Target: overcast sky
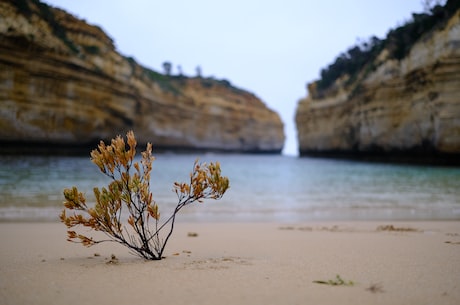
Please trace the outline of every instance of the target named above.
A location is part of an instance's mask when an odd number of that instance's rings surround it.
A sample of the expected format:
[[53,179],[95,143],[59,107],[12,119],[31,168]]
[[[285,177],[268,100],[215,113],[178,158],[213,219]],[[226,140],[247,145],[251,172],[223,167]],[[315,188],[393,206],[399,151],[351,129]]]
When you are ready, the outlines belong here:
[[229,1],[207,0],[170,0],[166,1],[148,0],[44,0],[48,4],[61,8],[90,23],[101,27],[114,41],[117,49],[122,55],[134,57],[141,65],[163,72],[162,62],[168,61],[173,64],[173,74],[177,73],[179,64],[185,75],[196,76],[196,66],[201,66],[203,76],[229,80],[233,85],[252,92],[271,108],[280,114],[285,126],[286,140],[284,153],[292,155],[297,154],[297,139],[294,118],[298,100],[306,95],[306,84],[318,78],[321,69],[332,63],[338,55],[357,43],[359,39],[366,39],[374,35],[383,39],[388,31],[410,19],[412,12],[423,12],[423,0],[281,0],[235,0]]

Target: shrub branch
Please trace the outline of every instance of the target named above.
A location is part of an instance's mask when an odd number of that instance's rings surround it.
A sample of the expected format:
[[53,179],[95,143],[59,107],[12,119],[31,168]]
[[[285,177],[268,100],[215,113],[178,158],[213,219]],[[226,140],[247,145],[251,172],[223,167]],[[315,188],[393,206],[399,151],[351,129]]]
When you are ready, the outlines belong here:
[[[108,146],[102,140],[97,148],[91,152],[91,161],[98,167],[101,172],[112,180],[107,187],[93,189],[96,200],[94,207],[88,207],[84,195],[75,187],[64,190],[64,208],[59,218],[67,227],[68,241],[81,244],[88,247],[103,242],[117,242],[129,248],[132,253],[149,260],[158,260],[162,259],[166,245],[173,232],[177,213],[184,207],[195,202],[201,202],[205,199],[220,199],[229,187],[229,181],[227,177],[222,177],[219,163],[200,163],[196,160],[188,183],[174,183],[174,190],[178,198],[178,202],[172,214],[160,225],[160,215],[158,206],[153,199],[153,195],[150,191],[150,176],[154,159],[152,152],[152,145],[148,143],[140,162],[134,162],[137,142],[131,130],[126,136],[127,142],[120,136],[116,137]],[[108,238],[99,240],[77,233],[70,229],[78,226],[84,226],[96,231],[102,231]],[[169,225],[169,230],[163,240],[159,233]],[[123,212],[127,217],[127,224],[122,221]],[[154,220],[153,226],[149,223]]]

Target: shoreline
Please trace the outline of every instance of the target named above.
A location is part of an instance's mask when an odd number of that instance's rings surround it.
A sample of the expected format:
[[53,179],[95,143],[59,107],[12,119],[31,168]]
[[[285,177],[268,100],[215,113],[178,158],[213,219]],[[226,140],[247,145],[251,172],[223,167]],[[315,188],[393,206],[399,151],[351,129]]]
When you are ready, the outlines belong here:
[[[104,243],[88,248],[67,242],[65,225],[54,222],[0,223],[0,269],[2,273],[0,280],[0,298],[3,304],[124,304],[128,303],[143,304],[306,304],[460,304],[460,221],[313,221],[297,223],[268,222],[256,223],[186,223],[178,221],[174,232],[166,248],[166,258],[160,261],[147,261],[130,254],[127,248],[115,243]],[[337,276],[346,281],[352,281],[353,285],[333,286],[314,282],[335,280]],[[113,254],[116,258],[111,264]]]
[[388,151],[342,151],[338,150],[322,151],[309,150],[299,151],[299,157],[302,158],[328,159],[350,161],[364,163],[385,164],[402,165],[425,166],[448,167],[458,168],[460,165],[460,152],[449,153],[434,151],[418,151],[409,149],[405,151],[401,150]]
[[[65,157],[69,156],[84,157],[89,157],[91,151],[97,148],[101,140],[107,143],[112,139],[102,139],[79,143],[65,143],[53,141],[8,141],[0,140],[0,155],[9,156],[58,156]],[[154,145],[154,154],[176,154],[178,155],[191,154],[217,153],[221,154],[266,155],[282,155],[282,148],[263,149],[261,148],[239,148],[209,147],[203,146],[199,147],[189,146],[182,146]],[[138,143],[138,146],[145,147],[147,143]]]
[[[243,210],[236,207],[224,211],[220,211],[221,207],[208,207],[206,210],[199,206],[195,205],[186,210],[181,212],[177,219],[181,222],[193,224],[208,223],[291,223],[328,222],[390,222],[394,221],[399,222],[440,222],[460,221],[460,210],[453,205],[449,208],[443,207],[425,209],[419,206],[417,210],[404,207],[395,207],[387,208],[377,207],[373,208],[369,206],[361,208],[353,207],[337,207],[315,208],[301,210],[291,209],[284,210],[278,209],[252,210]],[[59,216],[62,211],[62,206],[50,206],[46,207],[10,207],[0,208],[0,223],[59,223]]]

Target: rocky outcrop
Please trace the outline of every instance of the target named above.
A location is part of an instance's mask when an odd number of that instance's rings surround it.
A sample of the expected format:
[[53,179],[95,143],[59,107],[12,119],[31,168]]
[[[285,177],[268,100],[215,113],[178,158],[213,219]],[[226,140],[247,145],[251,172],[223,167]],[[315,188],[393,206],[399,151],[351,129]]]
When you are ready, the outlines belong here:
[[296,113],[296,120],[300,155],[330,155],[402,157],[441,158],[460,161],[460,11],[456,12],[444,27],[425,34],[415,43],[406,57],[400,60],[388,58],[389,51],[384,49],[373,64],[375,71],[361,71],[356,82],[350,86],[346,86],[348,76],[337,79],[332,89],[325,94],[318,94],[316,82],[308,85],[309,96],[299,101]]
[[199,77],[167,76],[141,66],[134,59],[125,57],[117,52],[111,39],[99,27],[91,25],[65,12],[34,0],[0,1],[0,145],[4,151],[7,147],[24,148],[52,144],[59,147],[85,147],[101,140],[108,140],[119,134],[125,134],[127,130],[134,130],[139,143],[152,142],[156,148],[250,152],[280,152],[284,143],[283,125],[278,114],[269,109],[255,95],[231,86],[229,82]]

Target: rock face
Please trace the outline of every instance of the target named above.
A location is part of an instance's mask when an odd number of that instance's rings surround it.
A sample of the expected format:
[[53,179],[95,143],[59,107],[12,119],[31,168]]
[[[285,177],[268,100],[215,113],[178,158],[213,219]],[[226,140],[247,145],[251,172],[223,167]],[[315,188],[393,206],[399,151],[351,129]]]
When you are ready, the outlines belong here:
[[123,135],[129,130],[134,130],[139,143],[152,142],[156,148],[280,153],[284,143],[283,125],[278,115],[251,93],[232,87],[229,82],[199,77],[167,76],[141,66],[131,58],[124,57],[117,52],[112,41],[99,27],[90,25],[63,11],[33,0],[0,1],[0,146],[21,148],[36,144],[41,146],[51,144],[60,146],[83,147],[97,143],[100,139],[108,140],[119,134]]
[[[460,160],[460,12],[458,11],[449,20],[445,27],[425,34],[411,49],[409,54],[401,60],[388,59],[388,50],[384,49],[377,58],[376,69],[372,72],[368,73],[352,86],[345,87],[346,79],[338,79],[334,85],[335,89],[320,97],[317,93],[316,82],[308,85],[309,96],[299,101],[296,113],[296,120],[300,155],[327,155],[372,156],[370,155],[434,158],[447,158]],[[366,72],[362,71],[361,76]]]

